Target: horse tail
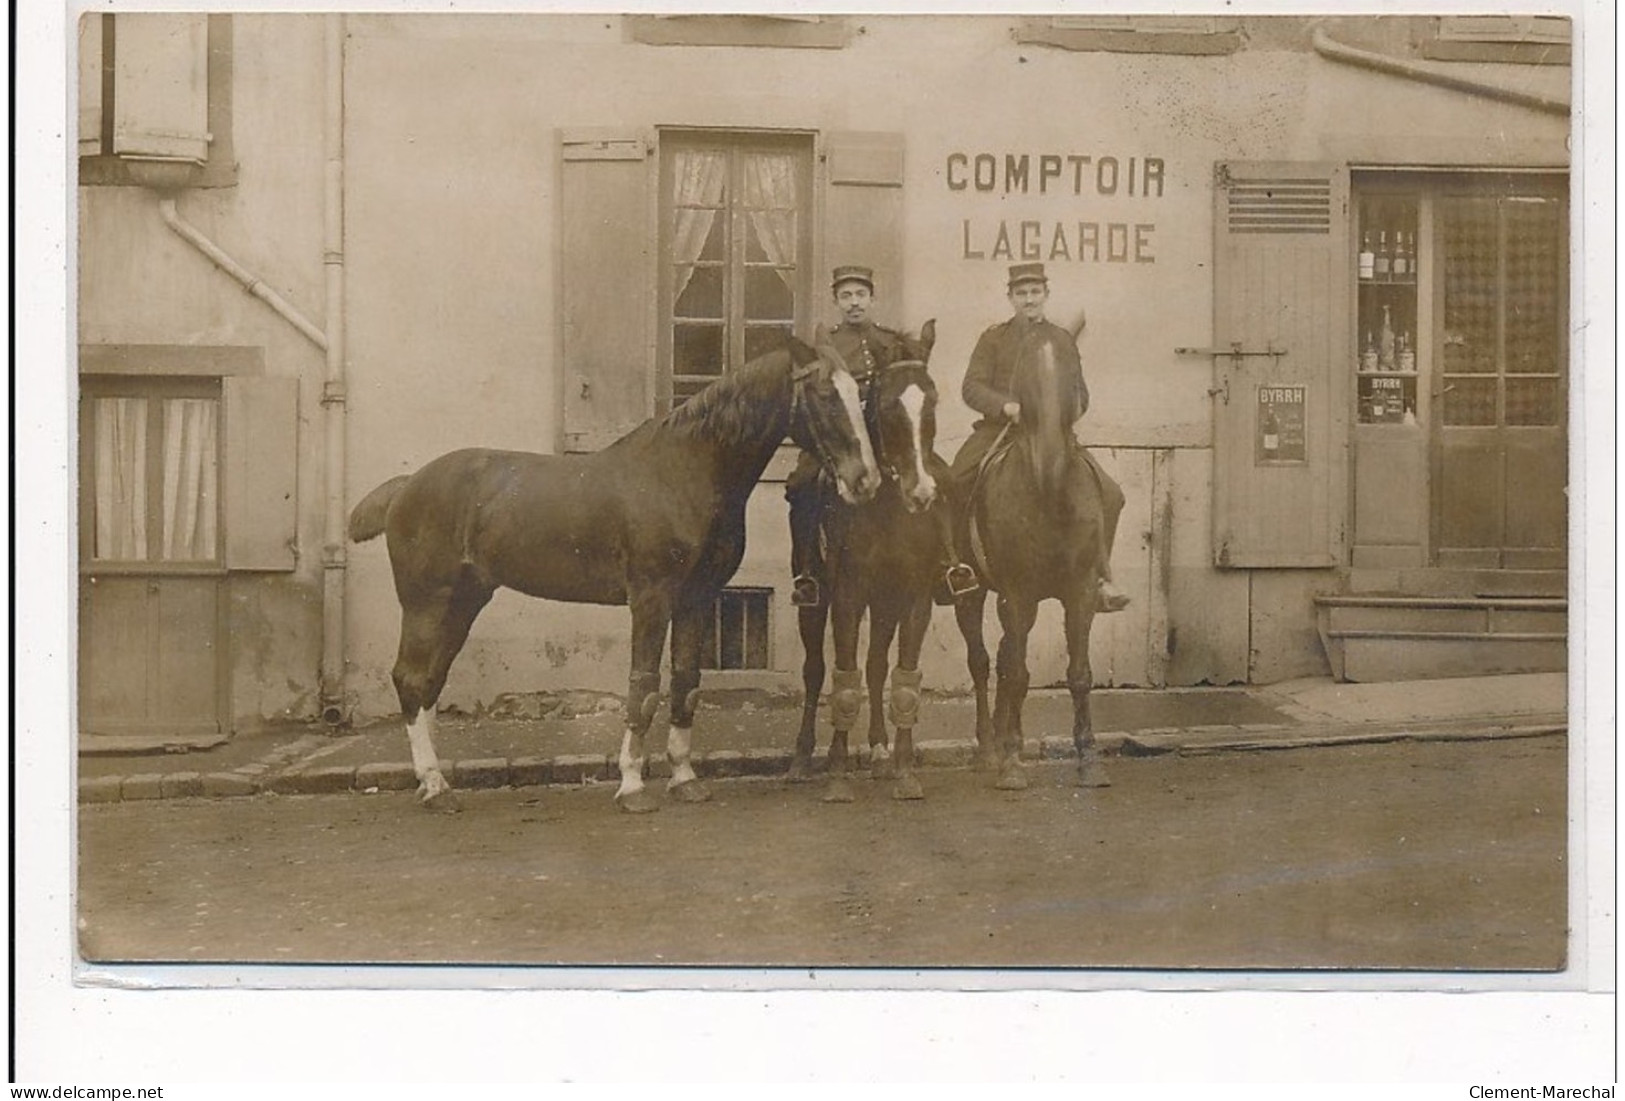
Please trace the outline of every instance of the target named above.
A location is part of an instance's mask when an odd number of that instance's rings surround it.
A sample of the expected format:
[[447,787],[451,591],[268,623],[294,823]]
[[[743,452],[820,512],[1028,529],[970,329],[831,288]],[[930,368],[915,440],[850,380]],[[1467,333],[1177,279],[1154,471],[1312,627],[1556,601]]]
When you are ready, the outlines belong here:
[[376,537],[384,532],[389,509],[396,495],[409,479],[411,475],[398,475],[374,489],[361,500],[351,512],[348,527],[348,538],[355,543],[364,542]]

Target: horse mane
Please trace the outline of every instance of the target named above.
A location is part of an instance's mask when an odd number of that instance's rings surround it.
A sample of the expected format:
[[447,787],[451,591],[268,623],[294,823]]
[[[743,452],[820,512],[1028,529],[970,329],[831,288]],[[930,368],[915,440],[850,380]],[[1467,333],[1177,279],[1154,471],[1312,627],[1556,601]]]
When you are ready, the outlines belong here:
[[705,440],[727,446],[746,442],[759,432],[764,412],[784,403],[783,389],[788,380],[788,351],[776,351],[759,356],[735,371],[722,376],[658,422],[657,431],[674,437]]

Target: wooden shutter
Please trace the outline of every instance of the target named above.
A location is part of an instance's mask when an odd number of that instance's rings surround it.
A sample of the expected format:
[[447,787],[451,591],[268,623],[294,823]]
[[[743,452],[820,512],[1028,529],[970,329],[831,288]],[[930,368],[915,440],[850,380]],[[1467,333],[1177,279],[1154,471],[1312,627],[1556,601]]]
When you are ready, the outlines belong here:
[[103,49],[104,45],[103,24],[105,16],[101,13],[84,13],[78,19],[77,83],[78,105],[78,152],[82,157],[102,154],[101,139],[103,114],[102,91]]
[[[1348,238],[1348,177],[1344,168],[1326,164],[1219,164],[1216,174],[1214,328],[1214,560],[1219,567],[1328,567],[1340,560],[1347,471],[1342,446],[1347,434],[1348,330],[1352,287]],[[1274,429],[1266,451],[1266,428]]]
[[208,17],[203,14],[119,14],[116,29],[113,152],[124,156],[205,163],[208,157]]
[[[902,134],[847,131],[826,134],[823,149],[823,174],[825,183],[823,271],[814,286],[822,288],[827,303],[829,268],[853,263],[873,268],[876,279],[876,312],[882,322],[893,327],[915,329],[924,320],[901,317],[904,300],[902,246],[904,142]],[[828,310],[814,310],[817,317]]]
[[223,378],[225,547],[228,570],[289,571],[297,564],[298,379],[278,376],[233,376]]
[[629,431],[654,413],[655,375],[652,330],[655,301],[655,233],[650,214],[652,140],[639,131],[560,131],[560,252],[557,276],[561,325],[562,431],[564,451],[596,451]]

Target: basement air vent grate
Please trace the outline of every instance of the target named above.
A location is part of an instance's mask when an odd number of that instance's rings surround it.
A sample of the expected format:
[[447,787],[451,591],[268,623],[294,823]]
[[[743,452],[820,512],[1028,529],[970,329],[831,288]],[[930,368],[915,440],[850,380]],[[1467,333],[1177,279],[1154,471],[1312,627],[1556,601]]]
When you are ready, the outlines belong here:
[[1323,179],[1250,179],[1231,182],[1228,189],[1228,229],[1233,234],[1330,234],[1332,207],[1330,181]]

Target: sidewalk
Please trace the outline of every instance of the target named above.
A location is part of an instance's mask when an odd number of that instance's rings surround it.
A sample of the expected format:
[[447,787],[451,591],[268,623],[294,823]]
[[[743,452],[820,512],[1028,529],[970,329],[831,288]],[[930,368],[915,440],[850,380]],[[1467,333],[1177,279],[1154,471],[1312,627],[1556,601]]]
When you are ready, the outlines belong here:
[[[1256,687],[1097,690],[1092,696],[1094,728],[1104,752],[1131,755],[1244,751],[1411,739],[1476,739],[1561,733],[1567,730],[1566,676],[1561,672],[1374,684],[1346,684],[1320,678]],[[238,736],[215,748],[179,753],[84,753],[78,757],[78,794],[82,803],[185,797],[412,789],[416,786],[403,724],[395,719],[335,732],[310,724]],[[440,716],[435,742],[444,772],[456,788],[481,788],[614,781],[622,730],[618,697],[569,692],[537,702],[524,717]],[[695,724],[695,764],[702,777],[777,776],[787,769],[802,710],[798,696],[715,692],[705,695]],[[915,742],[923,767],[963,767],[973,751],[974,706],[970,696],[925,695]],[[1031,692],[1023,716],[1027,755],[1039,760],[1071,757],[1071,698],[1062,690]],[[651,775],[663,775],[664,710],[650,733]],[[860,766],[866,762],[867,711],[854,734]],[[827,707],[819,713],[819,757],[829,738]]]

